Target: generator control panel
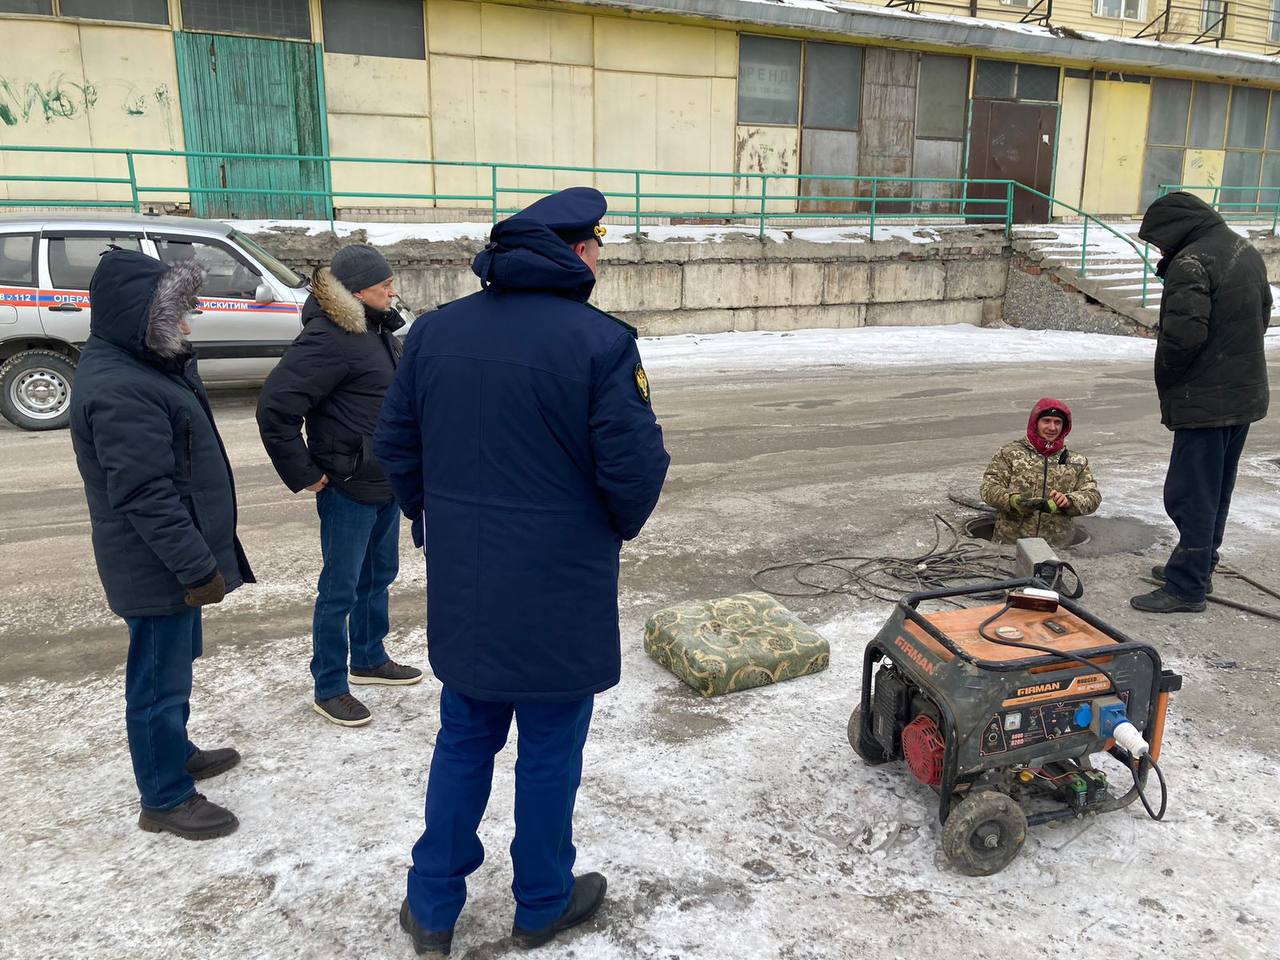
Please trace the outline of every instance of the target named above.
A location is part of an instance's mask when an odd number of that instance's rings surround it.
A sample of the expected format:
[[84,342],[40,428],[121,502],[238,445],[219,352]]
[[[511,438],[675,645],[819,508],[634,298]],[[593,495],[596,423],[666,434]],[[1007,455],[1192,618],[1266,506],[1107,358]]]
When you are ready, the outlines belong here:
[[[1017,750],[1043,742],[1085,732],[1094,726],[1095,714],[1092,697],[1076,697],[1008,709],[992,715],[984,730],[979,750],[980,756],[988,756]],[[1124,690],[1119,693],[1119,698],[1127,707],[1131,691]]]

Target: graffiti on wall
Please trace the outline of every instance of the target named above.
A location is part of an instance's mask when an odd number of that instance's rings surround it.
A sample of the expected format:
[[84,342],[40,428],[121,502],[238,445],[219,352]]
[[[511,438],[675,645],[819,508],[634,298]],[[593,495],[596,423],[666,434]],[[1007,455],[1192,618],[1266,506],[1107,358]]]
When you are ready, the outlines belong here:
[[129,117],[145,117],[158,110],[163,116],[167,128],[171,122],[171,98],[168,86],[162,83],[150,90],[143,90],[130,81],[110,81],[100,85],[89,82],[79,83],[57,73],[46,81],[17,80],[0,75],[0,125],[11,127],[21,124],[40,123],[50,124],[86,116],[97,109],[118,110]]

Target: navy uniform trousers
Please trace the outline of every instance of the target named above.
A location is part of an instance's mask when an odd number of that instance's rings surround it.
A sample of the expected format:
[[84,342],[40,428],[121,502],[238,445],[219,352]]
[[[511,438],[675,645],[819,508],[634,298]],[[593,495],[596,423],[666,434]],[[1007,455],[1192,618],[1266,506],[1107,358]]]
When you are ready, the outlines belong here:
[[476,833],[489,798],[496,754],[505,746],[513,716],[518,728],[518,752],[515,768],[515,834],[510,850],[514,871],[512,890],[517,904],[515,923],[523,929],[537,930],[551,925],[566,910],[572,890],[576,851],[572,841],[572,817],[582,769],[582,757],[595,697],[562,703],[482,701],[443,687],[440,702],[441,723],[431,762],[425,802],[425,830],[412,851],[413,864],[408,875],[408,899],[413,916],[426,930],[441,931],[453,928],[466,900],[466,877],[483,863],[484,849]]
[[1216,428],[1187,428],[1175,430],[1172,451],[1164,488],[1165,510],[1178,529],[1179,541],[1165,566],[1166,591],[1186,601],[1199,602],[1205,599],[1207,582],[1218,563],[1239,462],[1249,431],[1249,424]]

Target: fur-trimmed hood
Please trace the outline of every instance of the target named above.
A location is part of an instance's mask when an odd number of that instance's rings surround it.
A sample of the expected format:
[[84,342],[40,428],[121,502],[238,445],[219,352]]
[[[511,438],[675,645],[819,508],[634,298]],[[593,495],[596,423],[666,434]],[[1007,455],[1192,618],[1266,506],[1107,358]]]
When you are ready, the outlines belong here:
[[190,343],[178,327],[182,317],[196,307],[198,293],[206,273],[195,261],[185,261],[169,267],[160,261],[136,251],[116,249],[103,255],[90,282],[91,333],[139,357],[149,354],[167,361],[190,351]]
[[312,278],[311,291],[317,305],[323,313],[339,327],[349,333],[358,334],[366,332],[369,328],[364,304],[359,300],[336,278],[328,267],[321,267],[315,271]]

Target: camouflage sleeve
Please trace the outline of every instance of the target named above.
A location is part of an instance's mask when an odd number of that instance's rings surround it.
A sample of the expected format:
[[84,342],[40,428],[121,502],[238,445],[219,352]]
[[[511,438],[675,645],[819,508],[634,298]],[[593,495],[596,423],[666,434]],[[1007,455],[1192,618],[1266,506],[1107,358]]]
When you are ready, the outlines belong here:
[[1069,516],[1080,516],[1092,514],[1097,510],[1101,502],[1102,497],[1095,479],[1091,472],[1087,458],[1080,457],[1081,463],[1077,471],[1076,484],[1072,490],[1062,491],[1068,495],[1072,505],[1066,511]]
[[1011,509],[1010,498],[1010,485],[1012,477],[1012,465],[1002,448],[992,459],[983,476],[980,492],[983,500],[997,511],[1004,512]]

